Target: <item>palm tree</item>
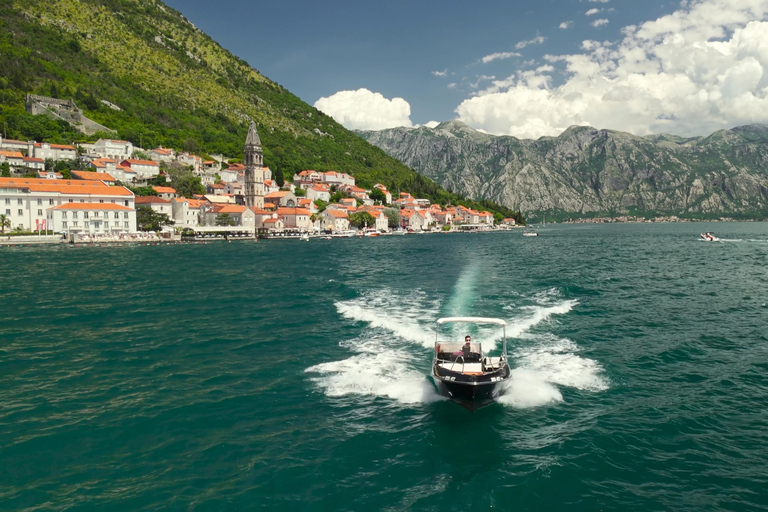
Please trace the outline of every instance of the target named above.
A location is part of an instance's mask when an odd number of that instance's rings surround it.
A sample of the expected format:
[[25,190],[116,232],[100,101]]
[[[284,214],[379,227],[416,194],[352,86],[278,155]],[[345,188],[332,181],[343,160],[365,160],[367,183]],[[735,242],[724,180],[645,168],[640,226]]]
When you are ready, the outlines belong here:
[[11,226],[11,221],[6,214],[0,214],[0,233],[4,234],[5,227],[6,228],[10,228]]

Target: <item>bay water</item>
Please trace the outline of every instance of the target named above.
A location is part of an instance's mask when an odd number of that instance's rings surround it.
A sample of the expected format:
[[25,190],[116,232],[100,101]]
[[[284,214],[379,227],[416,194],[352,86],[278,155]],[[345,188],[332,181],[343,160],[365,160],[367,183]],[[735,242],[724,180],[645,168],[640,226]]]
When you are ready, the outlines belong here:
[[[522,237],[520,231],[479,234],[444,234],[302,241],[286,240],[180,245],[0,247],[0,510],[767,510],[768,498],[768,223],[699,224],[547,225],[537,238]],[[514,380],[497,403],[471,413],[437,395],[429,374],[437,318],[456,314],[505,318]],[[502,342],[498,330],[473,329],[473,336],[498,352]],[[702,231],[716,231],[721,243],[698,241]]]

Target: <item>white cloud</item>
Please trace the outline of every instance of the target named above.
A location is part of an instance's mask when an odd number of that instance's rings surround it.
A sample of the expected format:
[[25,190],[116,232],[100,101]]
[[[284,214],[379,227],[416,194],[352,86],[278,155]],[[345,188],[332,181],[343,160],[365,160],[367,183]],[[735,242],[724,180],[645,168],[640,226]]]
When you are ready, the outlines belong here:
[[447,86],[447,88],[452,89],[456,87],[458,85],[455,83],[449,83]]
[[410,119],[411,112],[409,103],[401,98],[386,99],[383,95],[362,88],[355,91],[340,91],[328,97],[323,97],[315,102],[314,107],[332,117],[348,129],[377,130],[402,126],[411,127],[412,123]]
[[481,58],[481,62],[485,64],[491,62],[495,60],[501,60],[521,56],[521,54],[516,52],[499,52],[488,55]]
[[[623,40],[612,42],[584,41],[580,53],[557,56],[547,55],[544,60],[555,65],[516,73],[509,77],[492,81],[488,87],[461,103],[456,110],[460,120],[488,132],[530,138],[558,134],[571,125],[588,125],[643,134],[669,132],[684,135],[698,135],[737,125],[768,121],[768,0],[690,0],[674,13],[636,26],[625,27]],[[555,81],[558,72],[564,74]]]
[[600,13],[602,10],[603,9],[593,8],[592,8],[585,13],[586,16],[592,16],[592,15]]
[[447,69],[446,69],[442,71],[433,71],[431,72],[434,76],[439,77],[446,77],[447,75]]
[[591,25],[594,27],[599,27],[605,25],[606,25],[610,22],[609,21],[608,19],[598,19],[594,21],[593,21]]
[[523,41],[518,42],[515,46],[516,49],[522,49],[526,47],[527,46],[535,44],[541,44],[546,41],[546,37],[538,36],[529,40]]
[[559,29],[569,29],[573,22],[571,21],[563,21],[565,22],[561,22],[559,26]]
[[424,124],[424,126],[428,128],[434,128],[440,124],[439,122],[435,121],[430,121]]

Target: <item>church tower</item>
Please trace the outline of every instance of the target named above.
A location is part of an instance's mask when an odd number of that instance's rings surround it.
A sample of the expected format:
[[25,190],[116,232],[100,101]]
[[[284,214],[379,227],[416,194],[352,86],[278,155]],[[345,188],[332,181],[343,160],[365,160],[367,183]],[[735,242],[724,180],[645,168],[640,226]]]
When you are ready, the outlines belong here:
[[264,183],[263,160],[263,151],[260,139],[257,131],[255,122],[252,121],[250,125],[244,148],[244,191],[243,191],[245,207],[251,207],[264,208]]

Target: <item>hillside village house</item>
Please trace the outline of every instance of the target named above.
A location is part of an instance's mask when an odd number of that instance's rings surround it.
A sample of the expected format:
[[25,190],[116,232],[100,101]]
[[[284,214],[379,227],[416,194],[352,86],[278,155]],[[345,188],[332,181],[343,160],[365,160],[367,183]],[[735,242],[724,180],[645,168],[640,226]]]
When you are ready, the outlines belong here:
[[37,173],[37,177],[43,179],[63,179],[63,175],[61,173],[54,171],[42,171],[38,170]]
[[194,172],[199,172],[202,168],[202,159],[196,155],[187,153],[184,153],[177,156],[176,160],[183,165],[190,166]]
[[225,216],[231,221],[231,225],[236,226],[253,225],[254,221],[254,212],[244,206],[235,204],[208,204],[201,207],[201,215],[202,225],[207,226],[218,226],[217,221]]
[[222,182],[234,182],[238,180],[238,174],[245,172],[243,164],[233,164],[227,168],[219,171],[219,175]]
[[[55,180],[31,178],[0,178],[0,211],[8,216],[13,229],[19,226],[26,230],[33,230],[44,221],[50,230],[79,232],[84,231],[131,232],[136,230],[135,205],[134,195],[130,190],[119,186],[110,186],[100,181],[76,180]],[[96,211],[100,212],[98,224],[82,223]],[[112,215],[105,226],[103,211],[119,214],[117,218]],[[51,212],[51,208],[66,204],[75,204],[78,208],[68,207]],[[73,223],[74,219],[70,212],[77,213],[77,224]],[[122,208],[115,208],[99,205],[116,205]]]
[[96,172],[111,175],[114,179],[124,183],[130,184],[136,182],[137,173],[128,167],[118,164],[114,159],[97,159],[91,161],[89,164]]
[[176,226],[185,227],[197,227],[200,225],[199,220],[201,212],[201,208],[206,202],[205,200],[182,198],[171,199],[172,210],[173,212],[172,218],[173,218]]
[[154,149],[153,149],[146,152],[146,153],[150,160],[161,162],[171,162],[175,160],[176,154],[174,150],[167,148],[159,147]]
[[153,186],[152,189],[157,193],[159,197],[164,199],[169,200],[178,196],[177,192],[174,188],[170,187],[157,186]]
[[297,198],[292,192],[288,191],[281,191],[283,190],[271,193],[264,196],[264,200],[265,204],[270,203],[276,206],[281,207],[295,207],[297,204]]
[[515,226],[516,224],[516,222],[514,218],[505,218],[502,220],[502,224],[508,226]]
[[120,164],[121,166],[129,168],[136,173],[136,181],[143,181],[157,177],[160,173],[159,163],[151,160],[129,159],[125,159]]
[[41,171],[45,170],[45,162],[43,159],[24,156],[20,151],[12,151],[2,150],[0,153],[0,163],[8,162],[11,171],[15,174],[22,175],[29,171]]
[[331,209],[327,209],[319,214],[319,219],[318,221],[320,229],[325,230],[331,230],[337,232],[345,231],[349,229],[349,218],[347,213],[345,210]]
[[30,143],[28,142],[11,139],[3,138],[0,134],[0,150],[4,151],[8,151],[27,152],[27,155],[29,155],[28,151]]
[[280,190],[280,188],[274,180],[270,179],[265,179],[264,182],[264,192],[265,194],[269,194],[273,192],[276,192]]
[[308,209],[300,208],[278,208],[277,213],[278,217],[283,220],[285,228],[311,229],[313,225],[310,219],[311,214]]
[[78,157],[76,147],[68,145],[53,144],[46,142],[32,144],[32,149],[27,155],[45,160],[50,159],[55,161],[62,160],[76,160]]
[[149,207],[157,213],[167,215],[169,219],[173,219],[173,206],[170,200],[155,196],[139,196],[135,198],[136,209],[141,206]]
[[326,202],[330,201],[331,196],[329,188],[327,185],[319,184],[315,184],[306,188],[306,198],[307,198],[313,201],[316,200],[321,200]]
[[380,183],[378,183],[374,185],[374,189],[377,189],[381,191],[385,196],[385,204],[391,204],[392,202],[392,197],[391,193],[387,190],[386,186]]
[[99,139],[93,146],[92,151],[100,157],[113,159],[117,161],[121,161],[132,157],[134,151],[134,147],[132,143],[128,141],[108,139]]
[[73,170],[69,172],[72,178],[72,179],[81,180],[101,181],[110,184],[115,184],[116,180],[113,176],[109,174],[104,172],[100,172],[82,171]]

